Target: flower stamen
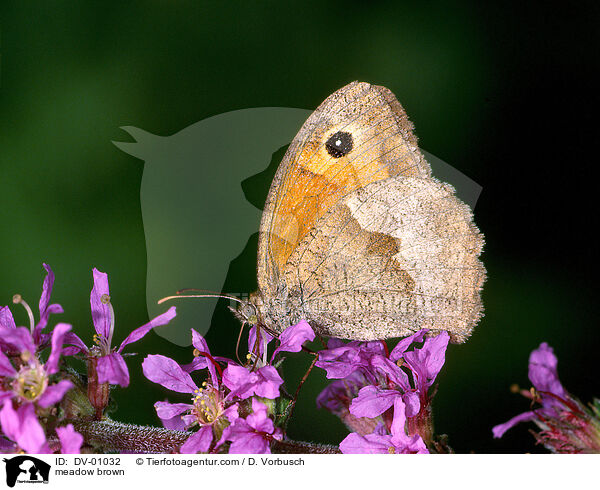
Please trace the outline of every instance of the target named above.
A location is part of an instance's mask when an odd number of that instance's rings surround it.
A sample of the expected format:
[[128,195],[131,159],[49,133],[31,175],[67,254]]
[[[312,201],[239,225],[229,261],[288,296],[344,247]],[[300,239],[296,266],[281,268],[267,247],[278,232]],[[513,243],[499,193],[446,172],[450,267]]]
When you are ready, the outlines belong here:
[[20,304],[23,306],[27,313],[29,318],[30,324],[30,331],[33,332],[35,327],[35,323],[33,313],[31,309],[27,303],[25,301],[20,294],[15,294],[13,297],[13,303],[16,304]]
[[14,392],[23,399],[30,402],[35,400],[44,392],[48,385],[48,379],[42,365],[37,362],[32,365],[26,365],[21,368],[14,382],[13,387]]
[[103,294],[101,297],[102,304],[108,305],[110,313],[110,324],[107,341],[108,345],[108,349],[110,352],[110,346],[112,343],[112,339],[114,331],[115,325],[115,315],[113,307],[110,301],[110,296],[107,294]]

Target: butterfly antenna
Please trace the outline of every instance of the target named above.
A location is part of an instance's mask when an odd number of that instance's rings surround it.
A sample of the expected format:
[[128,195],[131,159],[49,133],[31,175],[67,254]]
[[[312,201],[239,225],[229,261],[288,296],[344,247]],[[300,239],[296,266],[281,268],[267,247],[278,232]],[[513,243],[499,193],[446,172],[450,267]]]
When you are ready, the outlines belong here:
[[292,415],[295,408],[299,393],[302,387],[315,365],[319,357],[318,353],[313,353],[314,357],[310,365],[301,380],[297,388],[293,398],[287,410],[286,410],[288,414],[286,418],[288,420],[290,420]]
[[195,294],[191,295],[185,294],[177,294],[175,295],[169,296],[162,298],[158,301],[158,304],[161,304],[165,302],[173,299],[188,298],[220,298],[229,299],[235,301],[239,303],[245,303],[238,298],[231,296],[219,294]]
[[231,296],[227,295],[223,295],[221,292],[217,291],[203,289],[193,288],[184,288],[177,291],[176,292],[177,296],[184,293],[195,292],[199,293],[208,294],[218,295],[222,297],[231,298]]
[[250,355],[252,359],[252,367],[251,371],[256,371],[259,359],[260,349],[261,327],[260,325],[256,325],[256,337],[252,348],[252,352],[248,355]]
[[245,320],[241,325],[238,336],[236,344],[236,357],[241,366],[242,365],[244,364],[241,360],[239,354],[239,347],[241,340],[243,330],[246,324]]

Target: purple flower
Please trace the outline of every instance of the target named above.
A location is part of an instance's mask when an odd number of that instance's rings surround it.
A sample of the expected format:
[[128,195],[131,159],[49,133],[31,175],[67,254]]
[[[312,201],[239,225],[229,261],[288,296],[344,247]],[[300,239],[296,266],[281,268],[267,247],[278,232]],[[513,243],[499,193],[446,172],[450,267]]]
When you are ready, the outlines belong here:
[[495,438],[500,438],[509,429],[521,422],[535,420],[538,414],[542,416],[551,416],[555,415],[555,408],[561,404],[560,400],[566,399],[566,392],[559,380],[557,372],[557,358],[553,353],[553,349],[546,343],[542,343],[539,348],[532,352],[529,359],[529,378],[539,395],[537,401],[541,402],[542,407],[534,411],[529,411],[516,416],[504,423],[496,426],[492,429]]
[[81,447],[84,441],[84,439],[82,435],[76,432],[72,424],[68,424],[67,426],[63,427],[58,427],[56,430],[61,446],[61,454],[79,454],[81,451]]
[[[274,428],[273,422],[268,416],[266,405],[258,402],[255,397],[273,399],[280,396],[279,389],[283,382],[276,368],[266,362],[267,346],[272,337],[266,332],[254,326],[249,335],[249,366],[242,366],[229,359],[212,355],[204,338],[192,329],[192,342],[194,346],[194,360],[189,364],[181,366],[173,360],[159,355],[150,355],[143,361],[143,372],[148,379],[171,390],[194,395],[191,403],[172,403],[161,401],[155,403],[157,414],[167,428],[183,430],[196,425],[200,428],[180,447],[180,452],[191,453],[216,451],[223,444],[229,440],[234,451],[252,448],[258,452],[268,452],[268,441],[274,438],[281,438],[281,431]],[[270,359],[280,352],[298,352],[304,342],[314,338],[314,333],[306,321],[288,328],[280,337],[278,345]],[[189,374],[200,369],[208,369],[209,378],[199,388]],[[239,412],[247,413],[251,405],[255,411],[239,422]],[[223,370],[219,363],[226,363],[227,367]]]
[[591,410],[568,393],[559,381],[557,370],[557,359],[548,343],[542,343],[539,348],[532,352],[529,359],[529,378],[533,385],[532,391],[521,390],[521,394],[540,404],[540,407],[523,413],[516,416],[504,423],[496,426],[492,429],[494,437],[499,439],[509,429],[521,422],[532,421],[542,430],[535,434],[536,440],[554,453],[577,453],[600,452],[600,407],[597,401]]
[[205,339],[195,330],[191,328],[192,336],[192,344],[194,347],[194,360],[189,364],[181,366],[183,370],[189,373],[202,369],[208,369],[212,382],[219,386],[219,378],[217,375],[217,369],[220,369],[218,362],[228,362],[229,359],[222,357],[212,355]]
[[[264,329],[257,325],[253,325],[250,329],[249,333],[248,342],[248,352],[254,354],[258,358],[262,358],[266,355],[267,347],[273,338],[274,337]],[[264,359],[264,363],[266,364],[266,359]]]
[[95,370],[97,374],[97,383],[102,384],[106,383],[119,385],[126,388],[129,384],[129,373],[122,354],[124,347],[143,338],[152,328],[168,324],[176,316],[176,308],[172,307],[164,313],[156,317],[146,324],[132,331],[120,345],[114,349],[112,345],[115,323],[115,315],[110,299],[107,274],[99,271],[95,267],[93,270],[94,284],[90,297],[93,324],[96,332],[94,336],[95,345],[89,349],[77,335],[71,334],[65,340],[86,353],[95,364]]
[[208,452],[213,441],[221,437],[224,428],[237,418],[238,406],[225,393],[217,378],[216,371],[211,371],[211,377],[210,382],[204,382],[202,387],[198,387],[189,374],[177,363],[172,359],[159,355],[148,355],[142,365],[144,375],[150,380],[176,392],[192,394],[192,403],[181,403],[155,402],[155,408],[165,427],[178,430],[184,430],[194,425],[199,425],[200,429],[189,438],[182,446],[180,452],[187,453]]
[[247,368],[231,362],[223,373],[223,382],[226,387],[230,389],[233,395],[241,399],[245,399],[255,395],[266,398],[273,399],[279,397],[279,388],[283,381],[276,369],[272,366],[267,365],[257,369],[256,371],[251,371]]
[[[16,367],[4,353],[0,351],[0,374],[3,378],[3,382],[0,388],[0,402],[2,406],[0,410],[0,425],[5,436],[12,440],[25,451],[33,453],[48,452],[45,435],[35,413],[35,407],[47,408],[61,401],[67,391],[74,387],[71,381],[63,379],[54,384],[50,384],[50,376],[58,372],[58,366],[63,345],[63,339],[67,332],[71,330],[71,326],[60,322],[53,330],[51,340],[51,352],[45,364],[41,363],[36,354],[32,354],[32,350],[24,349],[19,357],[13,356]],[[24,333],[20,338],[26,344],[33,344],[32,334],[25,328]],[[9,338],[10,342],[15,346],[15,338]],[[15,333],[21,332],[20,328],[13,329]],[[14,400],[17,404],[17,409],[13,404]]]
[[396,390],[389,390],[383,389],[370,385],[362,388],[359,392],[357,397],[353,399],[350,408],[350,413],[357,417],[363,417],[374,418],[380,415],[392,407],[397,399],[403,396]]
[[405,429],[406,419],[404,405],[400,397],[396,397],[393,405],[394,409],[394,414],[389,433],[382,424],[378,426],[374,433],[365,435],[360,435],[356,433],[349,434],[340,444],[340,450],[346,454],[385,454],[392,453],[399,454],[428,453],[427,449],[423,440],[419,435],[408,436]]
[[15,442],[22,449],[28,453],[49,453],[50,451],[46,441],[46,437],[44,431],[37,418],[33,404],[24,404],[15,409],[11,399],[5,399],[0,414],[0,423],[4,435]]
[[406,352],[396,358],[395,349],[390,356],[390,360],[397,361],[402,357],[416,377],[416,388],[422,394],[427,394],[428,389],[432,386],[445,361],[445,354],[449,340],[449,334],[445,331],[443,331],[436,336],[426,340],[421,348],[417,348],[412,351]]
[[319,359],[315,365],[325,370],[329,379],[340,379],[345,378],[361,368],[367,377],[371,377],[370,363],[372,358],[377,355],[385,356],[385,347],[382,341],[363,342],[355,341],[344,343],[338,339],[330,339],[328,343],[328,349],[319,352]]
[[282,434],[280,428],[275,428],[272,420],[268,416],[268,409],[265,404],[253,398],[252,401],[252,413],[245,418],[238,418],[234,420],[232,424],[225,429],[220,444],[226,441],[230,441],[229,454],[270,454],[270,442],[273,440],[282,440]]
[[[5,399],[0,413],[0,423],[5,436],[15,442],[13,443],[3,438],[1,452],[16,452],[17,448],[20,448],[28,453],[48,453],[52,452],[47,442],[45,432],[36,415],[35,410],[32,404],[24,404],[15,409],[11,400]],[[83,436],[76,432],[71,423],[65,427],[58,427],[56,431],[60,444],[60,452],[64,454],[79,454],[83,441]]]
[[302,348],[303,343],[314,340],[315,334],[311,326],[305,320],[301,320],[298,324],[288,327],[280,334],[278,339],[280,343],[279,347],[276,348],[271,357],[271,362],[275,357],[278,352],[299,352]]
[[[67,332],[71,330],[71,325],[60,323],[54,328],[51,339],[51,352],[46,363],[42,364],[36,355],[32,354],[30,350],[24,349],[20,357],[15,359],[17,367],[13,366],[10,360],[4,353],[0,352],[0,375],[5,378],[5,382],[0,389],[0,402],[9,399],[15,399],[20,404],[34,404],[45,409],[59,402],[67,391],[74,386],[69,380],[61,380],[54,384],[50,384],[49,378],[58,371],[58,365],[63,346],[63,339]],[[28,343],[33,341],[29,333],[25,328],[25,332],[29,335]],[[19,331],[18,327],[15,332]]]
[[[249,336],[250,359],[253,365],[249,368],[230,361],[223,374],[223,382],[231,391],[234,396],[245,399],[254,395],[265,398],[274,399],[280,395],[279,389],[283,382],[276,368],[266,363],[265,358],[267,343],[272,339],[269,334],[253,327]],[[279,337],[280,345],[274,351],[271,357],[271,362],[279,352],[299,352],[304,342],[313,340],[315,336],[314,332],[306,321],[302,321],[297,324],[289,327],[282,332]],[[253,351],[258,343],[258,355]],[[257,331],[259,336],[257,341]]]
[[[429,391],[442,367],[449,338],[448,332],[441,332],[436,336],[425,339],[426,330],[422,330],[400,341],[389,355],[384,341],[362,342],[353,341],[346,343],[336,339],[330,340],[327,350],[319,352],[319,359],[315,365],[326,370],[328,378],[341,378],[341,382],[335,382],[320,395],[320,404],[332,411],[360,436],[378,425],[389,426],[393,419],[392,407],[396,406],[398,400],[402,401],[402,417],[407,417],[411,433],[422,434],[428,441],[430,437],[430,398]],[[408,350],[410,345],[423,341],[423,346]]]
[[[17,304],[21,304],[25,309],[28,315],[30,324],[29,329],[22,327],[17,328],[13,317],[8,306],[0,307],[0,347],[6,352],[16,349],[17,353],[26,348],[32,354],[37,350],[43,349],[48,342],[49,336],[41,332],[48,324],[49,316],[52,314],[64,313],[62,307],[58,304],[50,304],[50,299],[55,277],[50,267],[44,263],[43,266],[47,273],[43,283],[42,293],[39,302],[39,312],[40,316],[37,325],[35,322],[32,310],[19,294],[13,296],[13,302]],[[28,338],[22,331],[29,330],[29,334]],[[24,342],[31,339],[31,343]]]
[[357,417],[350,413],[349,409],[353,399],[357,396],[361,388],[371,385],[360,371],[356,371],[344,379],[333,381],[317,396],[317,407],[326,409],[338,417],[348,427],[350,431],[358,433],[362,435],[372,433],[378,424],[378,420],[366,417]]
[[[249,448],[254,452],[268,452],[268,441],[274,438],[281,438],[281,430],[275,429],[265,404],[259,402],[255,397],[273,399],[279,397],[279,389],[283,381],[275,367],[265,362],[267,345],[271,338],[267,333],[256,328],[250,334],[249,347],[255,354],[249,354],[250,366],[242,366],[229,359],[213,356],[205,340],[192,329],[192,341],[195,348],[193,363],[181,366],[171,359],[158,355],[148,356],[143,363],[143,372],[148,379],[174,391],[193,395],[192,403],[171,403],[162,401],[155,403],[156,412],[166,427],[182,430],[198,424],[199,428],[179,450],[191,453],[215,451],[228,440],[233,451],[243,451]],[[287,329],[272,357],[280,352],[299,351],[303,342],[315,337],[308,323],[302,322]],[[199,388],[189,374],[199,369],[208,369],[210,378]],[[247,413],[252,405],[254,413],[239,421],[239,410]],[[223,370],[219,363],[226,363],[227,367]]]

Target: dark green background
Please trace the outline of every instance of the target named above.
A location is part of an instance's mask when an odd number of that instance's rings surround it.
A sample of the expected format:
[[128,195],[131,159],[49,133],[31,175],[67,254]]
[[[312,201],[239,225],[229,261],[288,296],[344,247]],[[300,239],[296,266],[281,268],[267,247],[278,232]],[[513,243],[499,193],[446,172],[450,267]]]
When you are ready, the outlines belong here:
[[[89,299],[92,266],[108,272],[117,319],[117,341],[145,321],[145,246],[139,195],[143,163],[117,150],[110,140],[126,140],[119,126],[133,125],[161,135],[170,135],[201,119],[235,109],[264,106],[315,108],[330,92],[355,79],[386,85],[397,95],[415,124],[421,145],[484,186],[474,215],[488,242],[483,259],[490,274],[484,292],[486,315],[467,344],[449,348],[434,407],[438,432],[449,434],[451,444],[458,452],[538,452],[525,425],[512,430],[501,441],[491,439],[491,427],[528,408],[528,401],[508,392],[511,382],[527,387],[528,353],[545,340],[556,348],[562,382],[585,401],[600,393],[596,372],[598,325],[596,313],[597,246],[591,230],[597,190],[591,171],[596,169],[597,107],[593,60],[597,53],[598,6],[582,2],[555,10],[511,2],[198,2],[54,2],[1,3],[0,148],[0,304],[8,304],[16,291],[36,306],[43,276],[42,261],[51,264],[57,277],[53,299],[65,308],[64,318],[88,341],[92,336]],[[169,344],[153,332],[134,347],[140,356],[129,360],[133,386],[115,392],[119,407],[114,416],[122,421],[157,423],[152,403],[167,393],[141,376],[140,362],[145,354],[159,352],[187,362],[191,351]],[[291,436],[336,443],[345,435],[342,427],[332,415],[314,410],[314,397],[322,385],[322,374],[313,375],[302,394]],[[244,255],[232,263],[225,290],[247,291],[255,286],[255,241],[250,241]],[[232,355],[238,328],[222,304],[207,338],[217,354]],[[307,359],[300,355],[288,364],[290,379],[298,378]],[[13,307],[20,324],[27,320],[23,312]],[[260,187],[266,195],[268,175]]]

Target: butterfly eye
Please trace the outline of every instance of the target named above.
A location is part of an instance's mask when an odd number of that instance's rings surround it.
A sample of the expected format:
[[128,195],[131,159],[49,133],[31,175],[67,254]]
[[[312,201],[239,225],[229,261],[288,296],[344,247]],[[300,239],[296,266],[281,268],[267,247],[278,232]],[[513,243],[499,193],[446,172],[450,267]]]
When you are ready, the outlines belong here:
[[350,133],[340,131],[332,135],[327,141],[325,145],[328,153],[335,158],[339,158],[348,154],[353,148],[353,139]]

